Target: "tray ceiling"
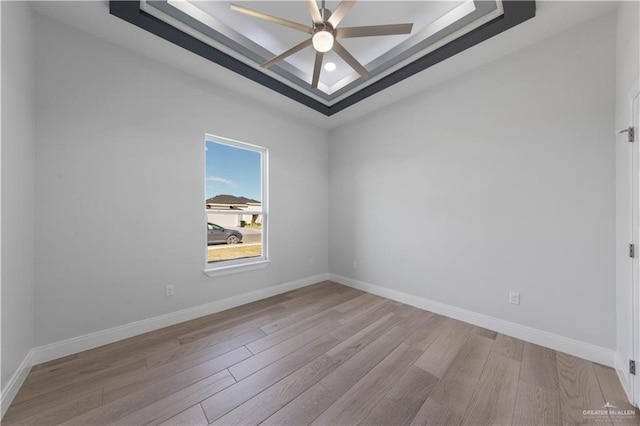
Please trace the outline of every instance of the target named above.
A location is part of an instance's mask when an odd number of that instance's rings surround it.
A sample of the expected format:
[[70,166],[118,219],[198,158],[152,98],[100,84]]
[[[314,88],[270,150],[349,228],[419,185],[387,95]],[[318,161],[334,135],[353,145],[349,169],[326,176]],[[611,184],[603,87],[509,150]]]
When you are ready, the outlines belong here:
[[[370,76],[365,79],[332,50],[323,55],[323,64],[332,63],[336,66],[332,72],[322,67],[316,89],[311,84],[316,52],[311,45],[268,68],[261,66],[267,61],[309,38],[310,34],[234,11],[229,1],[147,0],[135,1],[110,1],[111,13],[197,54],[245,76],[326,115],[331,115],[371,95],[528,19],[535,15],[535,3],[531,1],[456,0],[442,1],[357,1],[337,27],[352,27],[407,23],[413,23],[411,34],[340,39],[340,43],[365,67]],[[313,26],[306,1],[235,1],[240,6],[309,26]],[[326,8],[335,11],[340,1],[326,1]]]

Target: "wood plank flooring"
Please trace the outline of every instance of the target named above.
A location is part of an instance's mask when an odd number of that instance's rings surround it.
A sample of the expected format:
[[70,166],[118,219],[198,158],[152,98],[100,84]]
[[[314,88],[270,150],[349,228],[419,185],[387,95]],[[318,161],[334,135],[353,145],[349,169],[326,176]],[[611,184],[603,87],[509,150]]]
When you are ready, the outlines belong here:
[[[513,425],[640,424],[640,415],[627,401],[613,369],[471,325],[330,282],[318,284],[35,366],[3,419],[2,425],[144,425],[253,425]],[[634,410],[635,415],[585,414],[585,410],[598,410],[608,402],[621,410]]]

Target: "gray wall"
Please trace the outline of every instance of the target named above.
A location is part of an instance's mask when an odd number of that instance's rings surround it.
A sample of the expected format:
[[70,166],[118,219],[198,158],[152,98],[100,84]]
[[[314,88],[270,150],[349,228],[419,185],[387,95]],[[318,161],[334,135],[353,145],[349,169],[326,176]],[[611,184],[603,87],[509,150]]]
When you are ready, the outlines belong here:
[[[604,17],[527,48],[331,132],[309,126],[231,92],[47,18],[36,17],[37,71],[32,79],[31,26],[25,4],[2,2],[3,75],[2,118],[2,385],[11,376],[30,348],[329,271],[609,348],[615,347],[614,170],[614,92],[615,36],[613,16]],[[204,276],[203,189],[203,134],[208,132],[269,147],[271,162],[271,264],[268,269],[212,279]],[[33,310],[33,224],[39,241],[35,250],[35,315]],[[507,291],[521,292],[521,306],[507,305]],[[34,218],[34,185],[39,206],[48,214]],[[37,82],[36,130],[34,134],[33,80]],[[175,284],[176,296],[164,298],[164,285]],[[12,34],[12,44],[7,48],[6,35]]]
[[[546,40],[330,132],[330,272],[608,348],[615,348],[614,183],[614,149],[615,19],[610,14]],[[507,304],[509,290],[521,293],[520,306]],[[352,269],[352,261],[358,262],[358,269]]]
[[[631,199],[631,155],[633,146],[626,142],[626,135],[620,135],[616,139],[616,272],[617,366],[625,379],[624,385],[631,390],[631,377],[627,373],[627,359],[633,359],[633,349],[631,345],[634,340],[632,325],[633,321],[632,265],[632,261],[628,256],[627,248],[632,238],[631,221],[632,204]],[[638,2],[620,2],[617,17],[616,70],[616,92],[615,119],[616,129],[622,129],[631,126],[631,94],[639,90],[640,66],[640,6]]]
[[35,104],[33,29],[28,2],[0,2],[2,39],[1,54],[2,65],[1,152],[1,201],[2,207],[1,230],[1,293],[2,352],[1,384],[3,390],[33,345],[34,234],[34,155],[35,137],[34,126]]
[[[328,157],[327,132],[302,123],[231,92],[54,21],[40,16],[37,20],[38,86],[36,168],[36,192],[39,206],[48,212],[35,223],[38,237],[35,293],[36,345],[42,345],[326,272],[328,245],[327,216],[328,190]],[[266,269],[214,278],[203,275],[205,250],[204,179],[204,136],[206,132],[267,147],[270,155],[270,264]],[[175,297],[166,298],[163,290],[166,284],[175,284]]]

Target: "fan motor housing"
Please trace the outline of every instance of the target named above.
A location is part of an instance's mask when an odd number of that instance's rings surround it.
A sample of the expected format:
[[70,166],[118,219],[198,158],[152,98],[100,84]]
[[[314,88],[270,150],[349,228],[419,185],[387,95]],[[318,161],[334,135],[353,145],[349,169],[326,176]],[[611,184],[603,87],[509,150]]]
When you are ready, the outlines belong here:
[[330,33],[335,36],[334,29],[329,23],[325,21],[324,23],[314,25],[314,29],[313,34],[314,34],[320,31],[326,31]]

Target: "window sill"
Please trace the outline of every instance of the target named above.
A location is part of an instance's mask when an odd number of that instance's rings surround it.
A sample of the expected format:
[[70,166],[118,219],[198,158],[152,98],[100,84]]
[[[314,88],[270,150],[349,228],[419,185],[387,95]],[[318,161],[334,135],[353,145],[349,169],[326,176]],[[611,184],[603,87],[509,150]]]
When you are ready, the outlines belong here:
[[260,269],[266,268],[271,261],[267,259],[262,259],[258,260],[239,264],[204,269],[204,273],[210,277],[216,277],[236,273]]

